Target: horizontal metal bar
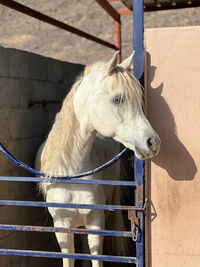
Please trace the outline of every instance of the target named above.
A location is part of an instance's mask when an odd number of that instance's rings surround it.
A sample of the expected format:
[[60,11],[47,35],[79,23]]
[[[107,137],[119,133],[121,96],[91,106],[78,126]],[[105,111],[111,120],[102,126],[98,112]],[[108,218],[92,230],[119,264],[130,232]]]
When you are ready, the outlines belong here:
[[136,186],[136,182],[134,181],[126,181],[108,180],[92,180],[86,179],[73,179],[71,180],[50,178],[48,179],[36,177],[20,177],[0,176],[0,181],[7,181],[14,182],[12,181],[27,182],[45,182],[58,183],[77,184],[89,184],[104,185],[123,186]]
[[141,208],[133,206],[129,206],[113,205],[97,205],[81,204],[61,203],[44,202],[28,201],[22,201],[4,200],[0,200],[0,206],[22,206],[41,207],[56,207],[61,208],[80,209],[85,209],[104,210],[108,210],[112,211],[117,210],[134,210],[141,211],[145,209],[142,206]]
[[144,7],[144,12],[160,11],[163,10],[171,10],[176,9],[189,8],[200,7],[200,2],[194,3],[193,2],[189,3],[185,2],[187,3],[181,4],[176,3],[175,5],[168,5],[170,4],[155,6],[157,5],[153,6],[148,6]]
[[92,260],[105,261],[114,262],[133,263],[137,263],[137,259],[134,257],[128,257],[114,256],[100,255],[80,254],[70,254],[58,252],[37,251],[28,250],[24,250],[4,249],[0,249],[0,255],[6,255],[25,256],[39,257],[58,258],[68,258],[73,259],[88,260]]
[[127,15],[132,14],[132,11],[128,9],[120,9],[119,8],[118,13],[122,15],[125,14],[129,14]]
[[85,229],[77,228],[79,229],[73,228],[53,227],[36,226],[18,225],[10,225],[0,224],[0,230],[13,231],[22,231],[41,232],[57,232],[66,233],[85,234],[101,235],[108,236],[116,236],[129,237],[133,237],[133,236],[132,232],[128,231],[124,231],[104,230],[97,230]]
[[110,3],[106,1],[108,0],[96,0],[97,3],[111,16],[114,20],[119,22],[120,24],[120,17],[119,13],[115,10],[111,4],[108,4]]
[[62,102],[60,101],[48,100],[44,99],[43,100],[37,101],[30,101],[28,105],[29,109],[30,108],[35,105],[40,104],[43,106],[47,105],[48,104],[59,104]]
[[17,2],[12,0],[0,0],[0,4],[4,5],[17,11],[23,13],[27,15],[35,18],[52,25],[72,33],[78,35],[87,39],[95,42],[107,47],[117,50],[116,46],[115,45],[105,41],[96,37],[71,26],[55,19],[44,14],[28,7]]

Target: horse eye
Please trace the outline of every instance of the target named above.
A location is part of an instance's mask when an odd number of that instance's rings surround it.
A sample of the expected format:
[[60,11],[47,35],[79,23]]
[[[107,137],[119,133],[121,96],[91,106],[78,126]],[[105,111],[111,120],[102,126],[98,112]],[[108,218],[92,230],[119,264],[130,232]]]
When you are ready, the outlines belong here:
[[125,100],[126,99],[119,94],[117,94],[117,96],[116,94],[112,100],[113,103],[117,105],[124,103]]

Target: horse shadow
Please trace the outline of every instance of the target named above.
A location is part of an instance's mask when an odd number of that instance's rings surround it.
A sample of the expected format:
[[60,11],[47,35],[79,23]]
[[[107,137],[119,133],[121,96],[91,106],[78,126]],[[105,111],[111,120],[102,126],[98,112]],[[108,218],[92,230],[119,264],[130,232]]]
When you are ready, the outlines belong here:
[[[192,156],[185,146],[178,137],[176,124],[174,115],[169,105],[165,99],[162,94],[164,88],[164,84],[163,82],[158,86],[154,89],[151,85],[154,79],[157,67],[151,65],[151,58],[148,53],[148,90],[147,95],[149,105],[148,110],[148,118],[152,126],[159,135],[161,140],[161,145],[160,150],[158,155],[151,160],[153,163],[166,171],[171,179],[181,182],[182,181],[189,181],[193,180],[195,175],[197,171],[197,167],[194,160]],[[155,208],[151,200],[151,164],[148,164],[148,175],[149,179],[148,183],[149,193],[149,200],[152,212],[150,216],[151,218],[151,222],[157,217],[157,213]]]
[[188,180],[188,181],[193,179],[197,171],[197,167],[194,160],[192,156],[185,146],[178,137],[177,132],[175,118],[168,104],[162,95],[164,84],[163,82],[156,88],[151,87],[151,83],[154,78],[156,70],[156,66],[149,66],[149,70],[148,91],[148,98],[151,105],[149,113],[149,119],[152,126],[159,135],[161,139],[161,145],[159,154],[154,158],[152,160],[153,163],[166,170],[166,171],[171,178],[178,181]]
[[[156,72],[156,67],[151,65],[151,58],[148,53],[148,93],[147,91],[149,105],[148,110],[149,115],[148,118],[152,126],[159,135],[161,140],[161,145],[159,154],[151,160],[154,164],[165,170],[170,178],[178,182],[187,181],[193,180],[197,171],[197,167],[193,158],[186,146],[181,141],[178,136],[176,122],[175,117],[169,105],[166,100],[162,95],[164,88],[164,84],[162,81],[158,87],[152,87],[152,82],[154,79]],[[149,219],[148,232],[149,240],[148,245],[149,249],[149,266],[153,267],[152,266],[151,257],[151,223],[155,220],[157,216],[157,212],[151,197],[151,179],[154,179],[151,176],[151,164],[148,164],[148,191],[149,205],[148,211]],[[178,195],[177,187],[172,187],[171,190],[174,190],[175,195]],[[174,208],[174,216],[176,211],[174,205],[172,205],[172,211]]]

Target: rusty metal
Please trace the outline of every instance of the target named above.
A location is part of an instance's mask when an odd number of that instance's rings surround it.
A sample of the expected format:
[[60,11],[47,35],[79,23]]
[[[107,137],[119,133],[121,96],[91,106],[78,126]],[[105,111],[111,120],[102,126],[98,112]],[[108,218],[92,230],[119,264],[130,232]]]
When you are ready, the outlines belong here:
[[132,11],[128,9],[119,9],[118,12],[119,14],[124,15],[128,15],[132,14]]
[[109,4],[107,0],[96,0],[97,3],[111,16],[114,20],[119,22],[120,24],[120,16],[118,12],[112,7],[113,6]]
[[69,25],[57,20],[42,13],[30,8],[15,1],[11,0],[0,0],[0,4],[1,4],[17,11],[23,13],[27,15],[35,18],[52,25],[72,33],[78,35],[87,39],[95,42],[102,45],[116,50],[117,49],[114,44],[112,44],[96,37],[87,33],[77,29]]
[[[131,227],[132,237],[133,241],[138,241],[139,234],[140,230],[139,221],[139,217],[137,215],[137,211],[131,210],[129,210],[128,213],[128,218],[131,222]],[[143,207],[144,214],[146,210],[147,198]]]
[[[139,226],[139,217],[137,215],[137,211],[135,210],[128,210],[128,218],[131,222],[131,227],[132,237],[133,241],[138,241],[139,231],[140,227]],[[144,214],[146,211],[147,199],[146,199],[144,204],[143,209],[142,207]]]
[[138,240],[139,228],[139,220],[137,216],[136,217],[136,212],[132,210],[129,210],[128,213],[128,218],[131,222],[131,227],[132,237],[133,241],[137,241]]
[[141,186],[137,187],[136,192],[136,205],[138,205],[144,202],[144,188],[142,184]]
[[114,29],[115,29],[114,31],[115,45],[120,52],[119,55],[118,59],[118,63],[121,63],[121,23],[120,23],[117,21],[115,21],[114,24]]
[[144,212],[144,207],[131,206],[113,205],[102,205],[88,204],[84,204],[64,203],[47,202],[33,201],[25,201],[5,200],[0,200],[0,206],[18,206],[37,207],[53,207],[75,209],[83,209],[102,210],[115,211],[120,210],[124,210],[140,211]]
[[132,233],[133,237],[132,238],[134,242],[135,240],[135,243],[138,239],[139,231],[139,227],[138,223],[134,222],[132,229]]
[[95,235],[112,236],[120,237],[118,236],[128,237],[132,237],[132,232],[128,231],[105,230],[81,229],[83,228],[70,228],[58,227],[40,226],[20,225],[12,225],[0,224],[0,230],[9,231],[16,231],[35,232],[51,232],[55,233],[57,232],[61,233],[78,234],[91,234]]
[[[131,222],[131,227],[132,237],[133,241],[138,241],[139,234],[140,230],[139,221],[139,217],[137,215],[137,211],[132,210],[128,210],[128,218]],[[144,213],[146,213],[147,198],[146,200],[145,198],[145,202],[143,208],[142,208]],[[142,190],[142,188],[139,189]]]

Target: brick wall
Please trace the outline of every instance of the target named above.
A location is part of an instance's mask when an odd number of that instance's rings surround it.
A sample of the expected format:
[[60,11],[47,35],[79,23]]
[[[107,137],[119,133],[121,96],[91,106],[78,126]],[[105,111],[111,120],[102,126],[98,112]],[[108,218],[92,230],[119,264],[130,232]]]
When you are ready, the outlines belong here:
[[[19,50],[0,47],[0,140],[17,158],[33,167],[36,152],[39,146],[49,131],[56,113],[59,111],[62,101],[68,92],[76,77],[84,67],[81,65],[64,62]],[[8,232],[0,231],[0,247],[5,248],[48,250],[59,250],[53,234],[39,233],[32,233]],[[38,208],[14,207],[0,207],[0,223],[11,224],[46,225],[52,223],[46,210]],[[37,190],[37,185],[33,183],[7,182],[0,182],[0,199],[23,200],[42,200]],[[0,256],[0,266],[5,267],[15,266],[16,267],[47,266],[59,266],[60,261],[51,259],[40,259],[27,257],[14,257]],[[4,155],[0,154],[0,176],[30,176],[30,174],[21,169],[8,160]],[[29,107],[29,103],[33,101],[42,101],[43,99],[50,101],[58,101],[61,103],[50,103],[45,105],[37,104]]]

